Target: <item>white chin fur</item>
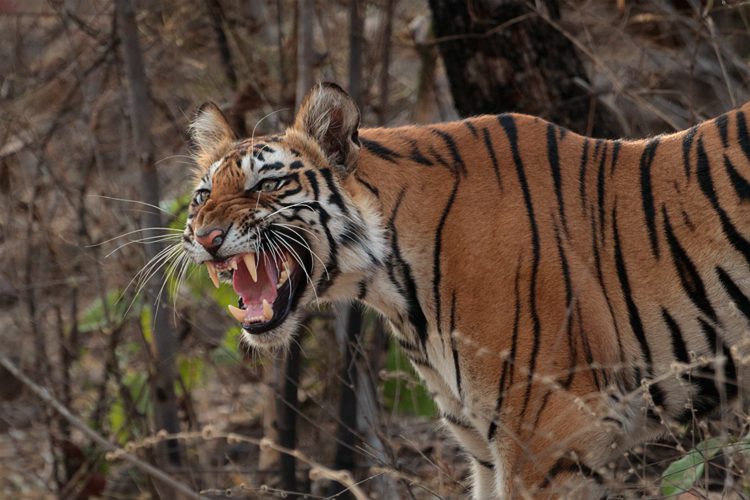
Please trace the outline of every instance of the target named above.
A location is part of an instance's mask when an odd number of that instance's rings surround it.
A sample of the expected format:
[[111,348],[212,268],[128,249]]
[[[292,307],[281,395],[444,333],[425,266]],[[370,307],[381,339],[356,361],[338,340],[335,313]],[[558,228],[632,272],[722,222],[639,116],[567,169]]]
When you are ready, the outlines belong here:
[[244,330],[242,332],[242,343],[255,349],[266,351],[274,351],[286,348],[289,344],[298,325],[298,321],[292,312],[279,327],[261,334],[252,334]]

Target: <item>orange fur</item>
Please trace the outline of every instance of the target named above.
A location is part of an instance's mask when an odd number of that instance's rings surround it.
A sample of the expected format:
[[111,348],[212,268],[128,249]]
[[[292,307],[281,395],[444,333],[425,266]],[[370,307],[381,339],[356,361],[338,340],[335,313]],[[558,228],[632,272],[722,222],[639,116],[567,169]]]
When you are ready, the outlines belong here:
[[[740,384],[696,383],[709,371],[720,377],[742,374],[729,352],[741,353],[750,321],[750,275],[743,243],[750,233],[750,142],[744,122],[750,115],[750,104],[690,130],[646,140],[603,141],[583,137],[534,117],[522,115],[485,116],[432,126],[360,129],[361,148],[346,145],[349,135],[333,144],[345,148],[330,154],[330,143],[316,138],[331,131],[319,115],[335,102],[346,133],[357,120],[336,91],[318,87],[307,100],[295,125],[270,146],[300,153],[305,165],[296,183],[309,195],[326,185],[319,174],[329,167],[337,173],[327,203],[337,195],[349,214],[370,229],[372,248],[379,248],[376,235],[383,236],[382,256],[373,250],[373,264],[344,267],[349,249],[334,236],[340,270],[324,288],[323,299],[360,299],[382,312],[426,381],[450,427],[475,461],[475,496],[570,493],[577,496],[601,494],[605,464],[638,442],[663,432],[662,420],[690,418],[683,408],[694,403],[702,414],[726,402]],[[247,181],[239,164],[249,145],[247,141],[229,146],[221,138],[223,163],[215,172],[212,197],[198,213],[194,225],[223,224],[251,211],[258,200],[239,189]],[[680,344],[693,355],[725,359],[722,366],[693,365],[690,380],[670,371],[683,362]],[[357,158],[343,170],[327,162],[337,154],[339,159]],[[205,168],[215,161],[202,154]]]

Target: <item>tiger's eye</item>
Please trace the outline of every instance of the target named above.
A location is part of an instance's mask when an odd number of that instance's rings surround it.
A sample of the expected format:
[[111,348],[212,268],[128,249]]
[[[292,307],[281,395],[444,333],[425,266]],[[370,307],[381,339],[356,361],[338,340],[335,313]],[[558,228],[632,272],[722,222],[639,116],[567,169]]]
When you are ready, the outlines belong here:
[[210,193],[208,190],[202,189],[198,191],[197,191],[194,196],[193,201],[196,205],[202,205],[208,198]]
[[267,180],[263,182],[262,182],[260,186],[260,191],[263,192],[272,192],[276,190],[279,183],[278,181],[274,180]]

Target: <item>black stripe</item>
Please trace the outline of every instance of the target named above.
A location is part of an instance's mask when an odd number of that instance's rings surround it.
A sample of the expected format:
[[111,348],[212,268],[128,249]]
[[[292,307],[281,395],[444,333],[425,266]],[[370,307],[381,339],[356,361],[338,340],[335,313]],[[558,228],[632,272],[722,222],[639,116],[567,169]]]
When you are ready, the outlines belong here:
[[475,431],[474,427],[467,422],[460,418],[448,413],[441,413],[441,417],[449,423],[455,426],[463,429]]
[[337,206],[343,214],[348,214],[349,210],[344,203],[340,193],[333,179],[333,175],[331,169],[327,168],[320,168],[319,171],[322,175],[330,192],[329,198],[329,202]]
[[494,470],[494,466],[492,463],[482,460],[477,457],[473,455],[472,454],[472,459],[478,463],[480,465],[490,470]]
[[[646,364],[648,377],[652,376],[652,355],[646,337],[639,311],[632,294],[622,249],[617,219],[617,208],[615,203],[612,219],[613,224],[615,251],[615,262],[617,275],[628,312],[629,323],[634,334],[639,343]],[[664,395],[662,390],[654,384],[649,386],[653,401],[658,406],[662,406],[664,401]]]
[[595,220],[593,216],[593,207],[590,219],[591,223],[591,232],[592,246],[594,254],[594,262],[598,281],[607,304],[608,310],[615,330],[615,334],[618,346],[619,358],[623,365],[625,361],[624,351],[619,324],[615,316],[613,307],[604,281],[604,277],[601,264],[601,260],[599,246],[595,237]]
[[412,363],[417,366],[434,370],[434,368],[426,357],[422,356],[426,354],[423,351],[422,355],[417,355],[417,356],[407,353],[407,356]]
[[279,161],[276,162],[263,164],[258,170],[259,174],[260,172],[271,171],[275,171],[280,170],[287,167],[287,165]]
[[442,157],[438,151],[434,149],[434,147],[430,144],[428,144],[428,150],[429,154],[433,157],[436,162],[450,170],[451,168],[447,161]]
[[582,152],[580,160],[579,169],[579,196],[581,200],[582,209],[583,209],[585,213],[586,207],[586,198],[585,183],[586,169],[588,162],[589,139],[584,139],[583,144]]
[[717,316],[708,297],[703,281],[697,268],[680,243],[673,230],[666,207],[663,204],[662,209],[664,221],[664,228],[672,259],[682,286],[688,296],[695,305],[714,322],[717,321]]
[[712,207],[719,217],[723,231],[733,247],[742,254],[746,261],[750,264],[750,243],[743,237],[739,233],[719,203],[717,195],[715,191],[711,174],[709,161],[703,146],[702,136],[697,142],[697,175],[702,192],[710,202]]
[[364,147],[372,153],[382,159],[395,164],[398,163],[397,159],[402,158],[401,154],[398,153],[375,141],[366,139],[360,137],[360,141],[363,147]]
[[[720,349],[724,359],[724,386],[720,387],[716,386],[719,391],[720,396],[722,388],[727,401],[733,399],[738,393],[736,368],[730,351],[726,345],[717,334],[715,328],[701,318],[697,318],[700,324],[706,338],[708,344],[715,356],[719,354]],[[712,361],[706,369],[712,371]],[[718,382],[714,375],[713,379],[715,384]],[[718,402],[722,402],[720,398]]]
[[750,184],[737,170],[734,165],[726,154],[724,154],[724,165],[731,182],[738,197],[741,202],[750,200]]
[[374,186],[370,183],[362,178],[359,174],[358,172],[355,172],[354,176],[356,180],[364,186],[377,198],[379,198],[379,190]]
[[460,182],[460,177],[456,175],[451,193],[439,221],[436,231],[433,256],[433,296],[435,304],[436,314],[436,326],[439,337],[442,338],[441,313],[441,304],[440,285],[442,277],[441,270],[442,234],[448,216],[453,206]]
[[531,231],[532,247],[532,270],[529,291],[529,301],[531,305],[531,313],[533,329],[533,344],[529,363],[526,392],[520,415],[524,415],[530,398],[533,378],[541,339],[541,327],[537,309],[537,303],[536,290],[539,264],[540,260],[540,242],[531,194],[526,178],[522,161],[518,150],[516,125],[512,116],[505,114],[499,115],[498,119],[508,138],[517,173],[522,190]]
[[686,211],[683,208],[682,213],[683,221],[686,227],[692,232],[694,232],[696,228]]
[[419,164],[427,166],[434,166],[433,162],[424,156],[422,154],[419,150],[418,146],[416,141],[412,140],[410,141],[411,147],[410,156],[409,158],[413,161]]
[[362,279],[358,284],[358,292],[357,299],[361,301],[364,300],[367,294],[367,290],[368,288],[367,283],[367,279]]
[[552,466],[545,476],[544,480],[540,483],[540,488],[545,488],[550,485],[557,475],[564,473],[572,473],[581,474],[593,480],[599,484],[603,484],[604,480],[601,475],[584,464],[570,459],[571,458],[562,457]]
[[733,301],[745,317],[750,321],[750,301],[737,284],[732,279],[730,275],[721,267],[717,267],[716,270],[717,275],[723,287]]
[[640,160],[640,170],[641,192],[643,208],[652,251],[653,254],[658,260],[659,256],[659,249],[655,218],[656,214],[653,195],[651,179],[651,168],[659,141],[658,137],[649,141],[646,145]]
[[[568,265],[557,224],[554,227],[558,253],[561,263],[561,268],[565,285],[566,321],[566,327],[568,343],[568,347],[571,361],[566,380],[562,382],[562,387],[569,388],[575,374],[576,358],[575,344],[572,334],[572,320],[573,316],[572,305],[572,284],[570,278]],[[537,411],[532,428],[537,428],[542,414],[553,391],[552,386],[547,390]]]
[[[685,343],[682,331],[675,319],[669,313],[663,306],[661,309],[662,317],[670,333],[671,339],[672,351],[675,358],[682,363],[687,364],[691,362],[687,347]],[[673,418],[680,423],[684,423],[688,422],[692,415],[690,408],[684,405]],[[687,383],[691,382],[688,373],[684,372],[680,374],[680,378]]]
[[597,188],[598,213],[599,217],[599,233],[600,241],[603,243],[605,235],[604,233],[605,227],[605,200],[604,202],[605,194],[605,167],[608,151],[608,143],[604,142],[604,148],[599,166]]
[[456,377],[456,382],[459,399],[463,399],[462,393],[461,374],[458,350],[457,349],[454,336],[456,316],[456,297],[455,290],[453,290],[451,300],[450,327],[450,339],[455,371]]
[[453,136],[449,133],[439,129],[429,129],[435,134],[442,138],[451,154],[453,161],[452,169],[454,173],[462,173],[465,177],[466,173],[466,167],[460,154]]
[[286,198],[291,197],[301,192],[302,188],[300,184],[296,184],[297,187],[293,189],[289,189],[279,194],[277,199],[281,200]]
[[417,286],[413,278],[410,265],[402,258],[398,244],[398,234],[395,225],[395,220],[399,210],[405,194],[405,188],[402,188],[395,203],[393,211],[387,225],[388,232],[391,236],[391,251],[396,264],[402,271],[404,283],[402,287],[396,280],[392,268],[389,272],[391,279],[403,295],[407,305],[409,320],[416,332],[423,349],[426,344],[427,338],[427,321],[418,299]]
[[502,370],[498,385],[498,393],[493,420],[489,426],[487,439],[491,441],[494,437],[497,429],[496,420],[500,418],[503,403],[505,394],[506,378],[508,378],[508,387],[513,383],[513,377],[516,354],[520,320],[520,291],[519,286],[521,266],[521,259],[519,258],[516,271],[514,290],[515,294],[515,301],[514,320],[510,353],[504,357]]
[[727,130],[728,122],[728,114],[723,114],[715,119],[715,123],[717,127],[721,140],[723,147],[726,148],[728,147],[728,128]]
[[737,124],[738,142],[744,154],[748,161],[750,161],[750,138],[744,113],[741,111],[737,111]]
[[364,226],[356,223],[349,219],[344,219],[344,227],[342,231],[338,236],[338,241],[343,245],[349,247],[356,245],[360,245],[363,251],[367,252],[372,260],[376,258],[371,254],[367,244],[367,237]]
[[610,171],[610,175],[614,173],[617,163],[619,157],[619,153],[621,148],[621,143],[618,139],[614,141],[612,141],[613,147],[611,164]]
[[397,338],[397,341],[401,347],[403,349],[406,351],[420,353],[421,351],[420,347],[417,345],[412,343],[405,339],[401,338]]
[[567,309],[566,318],[566,334],[567,338],[570,362],[569,369],[566,380],[561,383],[564,388],[569,388],[576,373],[575,369],[577,364],[577,355],[572,326],[573,322],[573,293],[569,267],[567,259],[562,243],[557,225],[555,225],[555,233],[557,245],[558,255],[560,259],[563,278],[565,286],[565,301]]
[[665,308],[661,308],[662,317],[670,332],[672,345],[673,354],[678,361],[687,364],[691,362],[681,329],[674,319]]
[[484,143],[487,150],[487,153],[491,161],[496,180],[499,188],[502,193],[503,189],[503,185],[500,174],[499,167],[494,148],[488,129],[485,126],[482,130],[483,134]]
[[[603,388],[599,380],[599,375],[592,365],[594,365],[594,361],[590,343],[583,322],[583,316],[580,310],[580,300],[576,305],[576,311],[579,319],[578,324],[578,333],[581,340],[585,359],[588,367],[590,367],[594,382],[598,392],[601,392]],[[604,385],[606,385],[606,381],[605,379]]]
[[553,180],[555,192],[558,204],[558,211],[563,229],[567,235],[569,233],[566,220],[562,188],[562,178],[560,168],[558,147],[556,135],[556,127],[552,124],[548,124],[547,131],[547,154]]
[[313,170],[308,170],[304,172],[313,190],[313,196],[315,200],[319,200],[320,193],[319,192],[319,187],[318,180]]
[[325,293],[333,284],[335,279],[339,275],[338,262],[338,248],[335,240],[329,228],[330,216],[322,207],[318,207],[317,212],[319,216],[321,225],[325,233],[329,248],[329,257],[325,268],[327,272],[322,272],[316,287],[318,295]]
[[683,163],[686,176],[689,179],[691,175],[690,160],[690,152],[694,138],[698,128],[699,127],[695,126],[686,131],[682,143],[682,147]]
[[468,120],[464,120],[463,123],[470,131],[472,135],[476,138],[478,137],[478,134],[475,126]]

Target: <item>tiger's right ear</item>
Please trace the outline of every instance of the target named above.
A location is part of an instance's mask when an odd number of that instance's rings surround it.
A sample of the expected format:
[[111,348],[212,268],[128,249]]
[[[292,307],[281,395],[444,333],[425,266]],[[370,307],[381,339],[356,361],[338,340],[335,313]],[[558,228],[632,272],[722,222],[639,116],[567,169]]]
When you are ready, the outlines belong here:
[[206,168],[212,163],[222,157],[228,150],[236,139],[235,135],[225,116],[216,104],[208,102],[200,106],[189,128],[194,150],[194,156],[199,167]]
[[360,119],[360,113],[352,98],[339,86],[330,82],[323,82],[314,86],[305,96],[295,119],[294,128],[307,134],[316,141],[332,166],[336,167],[336,171],[346,175],[355,168],[360,148],[360,143],[358,137],[358,130]]

